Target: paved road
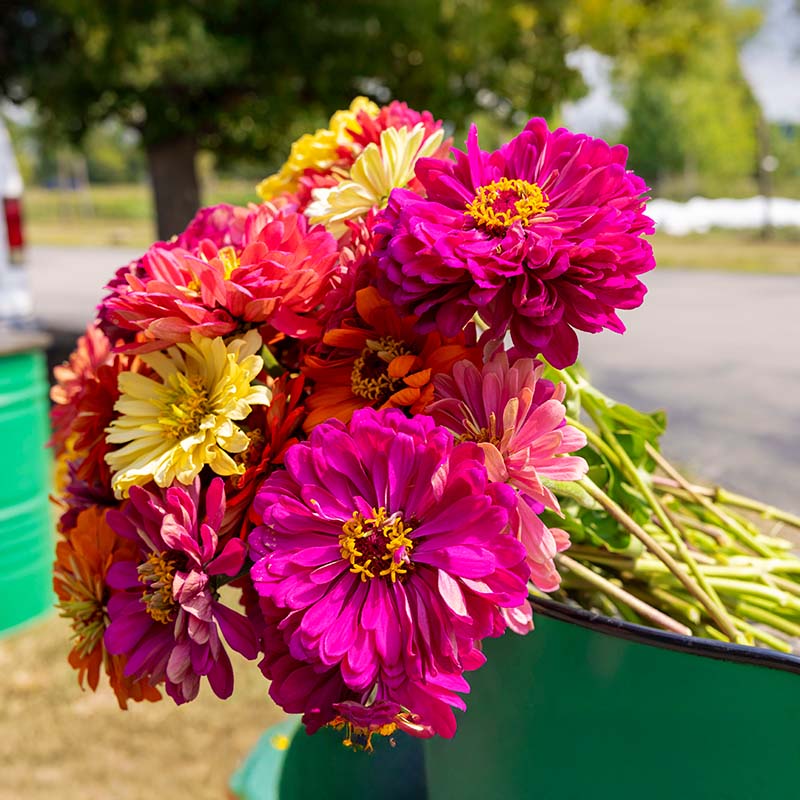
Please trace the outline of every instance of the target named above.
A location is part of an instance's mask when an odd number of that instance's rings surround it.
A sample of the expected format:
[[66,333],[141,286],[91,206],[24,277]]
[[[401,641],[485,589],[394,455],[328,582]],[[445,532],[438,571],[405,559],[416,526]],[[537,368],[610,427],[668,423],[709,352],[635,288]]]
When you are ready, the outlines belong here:
[[[583,338],[582,357],[598,386],[612,396],[646,410],[665,408],[671,424],[664,442],[666,452],[699,475],[800,512],[800,276],[770,276],[664,271],[646,278],[651,290],[643,307],[624,316],[629,330],[623,337],[608,332]],[[43,326],[51,330],[77,332],[83,327],[101,296],[101,288],[117,267],[139,254],[134,251],[115,249],[66,249],[33,247],[30,262],[35,307]]]
[[34,301],[34,311],[41,324],[49,330],[72,332],[84,330],[88,320],[93,318],[95,307],[103,295],[102,288],[112,277],[118,267],[141,255],[141,251],[111,247],[93,248],[33,246],[28,251],[28,265]]
[[674,271],[657,272],[645,279],[650,289],[643,308],[625,314],[628,331],[621,337],[608,332],[583,338],[582,358],[600,390],[647,411],[662,407],[668,412],[669,428],[663,443],[666,452],[702,476],[725,483],[728,487],[800,512],[800,276],[752,275]]

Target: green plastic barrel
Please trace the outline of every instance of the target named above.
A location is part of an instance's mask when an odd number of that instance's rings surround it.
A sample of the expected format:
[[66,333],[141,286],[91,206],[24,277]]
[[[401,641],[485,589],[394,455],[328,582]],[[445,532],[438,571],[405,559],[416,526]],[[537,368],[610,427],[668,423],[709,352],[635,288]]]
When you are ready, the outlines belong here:
[[47,339],[39,335],[0,332],[0,632],[6,632],[47,612],[53,605],[51,570],[53,557],[52,521],[48,498],[51,475],[51,459],[45,445],[49,436],[46,364],[43,348]]
[[[467,713],[458,713],[458,732],[453,740],[433,739],[417,744],[424,753],[425,788],[419,787],[419,755],[407,740],[393,751],[381,743],[380,759],[397,758],[394,768],[406,777],[386,782],[375,758],[333,746],[335,731],[309,737],[299,730],[283,758],[270,753],[275,780],[234,787],[243,800],[297,800],[304,797],[324,797],[328,800],[379,797],[385,786],[393,787],[392,798],[540,800],[544,798],[631,800],[749,800],[798,796],[797,724],[800,712],[800,659],[768,651],[669,634],[537,600],[536,630],[524,638],[510,634],[484,643],[488,664],[471,675]],[[267,763],[263,751],[255,750],[245,768]],[[371,777],[371,790],[363,791],[363,775]]]

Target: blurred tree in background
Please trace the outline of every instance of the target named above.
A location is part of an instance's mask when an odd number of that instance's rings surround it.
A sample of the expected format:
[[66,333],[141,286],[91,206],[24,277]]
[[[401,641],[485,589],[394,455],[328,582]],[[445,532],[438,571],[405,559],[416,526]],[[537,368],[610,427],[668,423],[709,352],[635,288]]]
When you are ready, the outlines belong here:
[[588,42],[594,48],[615,58],[617,78],[630,119],[621,137],[631,149],[631,166],[657,188],[665,178],[682,172],[694,191],[697,175],[712,176],[720,188],[733,179],[754,175],[758,161],[757,130],[761,113],[740,68],[738,49],[743,40],[757,31],[761,18],[757,8],[736,6],[723,0],[575,0],[569,15],[569,26],[573,35]]
[[282,161],[293,138],[326,122],[332,112],[363,92],[382,104],[397,97],[418,108],[430,108],[460,132],[468,119],[480,119],[484,147],[534,115],[554,117],[563,101],[579,98],[585,88],[579,73],[567,65],[567,54],[585,44],[615,59],[615,80],[629,119],[621,138],[631,146],[631,164],[656,187],[680,174],[689,185],[700,174],[706,187],[756,173],[759,111],[739,67],[737,45],[758,25],[758,13],[722,0],[344,0],[103,0],[4,0],[0,5],[0,92],[15,102],[35,101],[38,136],[45,156],[65,140],[82,143],[92,179],[134,176],[143,166],[130,156],[141,144],[154,191],[159,235],[165,237],[181,229],[200,203],[196,157],[199,150],[213,153],[218,166],[257,160],[253,175],[263,176]]
[[141,134],[154,190],[160,237],[180,231],[200,203],[195,159],[199,148],[211,149],[221,160],[256,153],[267,167],[277,149],[285,153],[288,138],[326,119],[332,109],[347,106],[354,95],[365,91],[381,102],[397,96],[459,123],[476,109],[476,96],[483,90],[484,105],[549,113],[561,101],[578,93],[582,86],[579,76],[564,63],[569,40],[563,28],[563,4],[558,0],[518,4],[495,0],[345,0],[333,3],[322,0],[195,0],[178,4],[171,0],[6,0],[0,7],[0,78],[3,93],[14,102],[35,98],[41,124],[52,133],[80,140],[102,121],[115,117]]

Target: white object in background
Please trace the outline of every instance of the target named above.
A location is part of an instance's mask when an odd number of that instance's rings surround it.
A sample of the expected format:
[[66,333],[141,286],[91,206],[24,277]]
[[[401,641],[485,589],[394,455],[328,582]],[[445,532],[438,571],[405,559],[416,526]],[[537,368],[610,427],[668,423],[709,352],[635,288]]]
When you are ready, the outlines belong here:
[[800,227],[800,200],[778,197],[768,199],[762,196],[740,199],[695,197],[684,203],[663,199],[650,200],[647,205],[647,213],[655,222],[658,231],[677,236],[682,236],[694,233],[705,233],[714,228],[739,229],[760,229],[767,218],[773,227]]
[[4,124],[0,118],[0,330],[5,326],[30,326],[33,320],[33,311],[27,273],[24,264],[21,206],[23,190],[23,183],[12,148],[10,138]]

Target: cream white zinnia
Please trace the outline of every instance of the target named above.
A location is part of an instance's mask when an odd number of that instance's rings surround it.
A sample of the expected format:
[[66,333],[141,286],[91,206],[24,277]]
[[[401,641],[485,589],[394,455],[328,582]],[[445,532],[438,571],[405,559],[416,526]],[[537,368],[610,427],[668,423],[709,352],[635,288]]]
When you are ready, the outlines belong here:
[[440,128],[426,138],[424,125],[419,123],[413,127],[389,128],[380,133],[380,145],[371,142],[354,162],[348,179],[331,188],[318,188],[312,191],[313,199],[305,212],[313,224],[323,224],[332,235],[339,239],[347,230],[346,221],[359,218],[367,214],[371,208],[384,208],[392,189],[405,187],[413,178],[416,163],[419,158],[431,156],[440,148],[445,132]]

